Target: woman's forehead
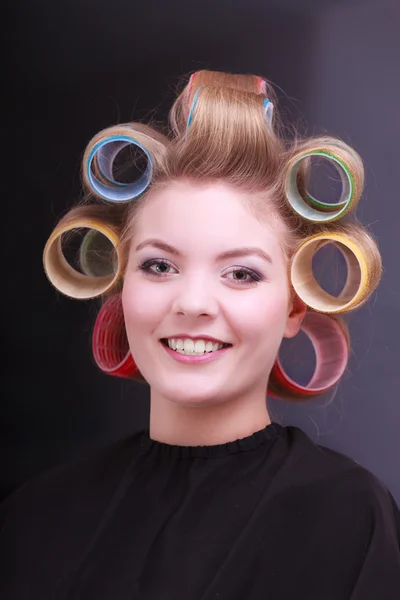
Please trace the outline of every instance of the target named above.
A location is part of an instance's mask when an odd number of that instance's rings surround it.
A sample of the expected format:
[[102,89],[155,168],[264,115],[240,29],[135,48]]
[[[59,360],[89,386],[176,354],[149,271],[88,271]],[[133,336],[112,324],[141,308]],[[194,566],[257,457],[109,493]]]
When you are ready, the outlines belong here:
[[273,241],[280,235],[274,220],[268,221],[258,219],[253,211],[249,209],[249,196],[241,191],[218,182],[200,186],[187,183],[177,182],[160,189],[149,196],[137,221],[136,237],[142,238],[148,236],[153,237],[166,236],[170,239],[184,241],[199,237],[203,240],[214,243],[225,240],[237,244],[238,242],[248,245],[255,241],[259,243]]

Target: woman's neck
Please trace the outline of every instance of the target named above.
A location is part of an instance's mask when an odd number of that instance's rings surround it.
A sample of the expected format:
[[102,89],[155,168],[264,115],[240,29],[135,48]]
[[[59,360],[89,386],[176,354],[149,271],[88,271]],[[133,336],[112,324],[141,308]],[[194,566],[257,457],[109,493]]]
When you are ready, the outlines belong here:
[[271,423],[266,404],[266,393],[254,395],[254,398],[249,397],[206,406],[189,406],[176,403],[161,397],[157,393],[151,392],[150,409],[150,439],[172,445],[191,446],[208,446],[226,443],[246,437],[264,428]]

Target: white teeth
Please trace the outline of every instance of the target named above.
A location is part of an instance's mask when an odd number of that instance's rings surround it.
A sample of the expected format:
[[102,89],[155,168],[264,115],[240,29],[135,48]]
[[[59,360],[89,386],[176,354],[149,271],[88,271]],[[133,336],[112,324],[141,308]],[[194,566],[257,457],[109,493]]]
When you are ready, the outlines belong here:
[[221,343],[214,343],[208,340],[197,340],[195,341],[188,338],[182,339],[168,338],[168,346],[174,350],[182,354],[191,355],[195,356],[196,355],[200,356],[220,349],[225,345]]
[[213,343],[211,341],[207,341],[206,345],[205,346],[205,351],[207,352],[211,352],[213,349]]
[[194,349],[194,341],[189,339],[185,339],[184,341],[184,345],[183,350],[184,348],[185,353],[193,353]]
[[[194,345],[194,350],[195,352],[200,354],[204,354],[206,345],[204,340],[197,340]],[[185,349],[186,351],[186,346]]]

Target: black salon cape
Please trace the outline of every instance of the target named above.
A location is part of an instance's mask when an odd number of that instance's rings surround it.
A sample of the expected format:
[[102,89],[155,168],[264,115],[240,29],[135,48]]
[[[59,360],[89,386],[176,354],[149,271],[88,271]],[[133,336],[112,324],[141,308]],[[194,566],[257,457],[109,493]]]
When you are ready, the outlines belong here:
[[201,447],[177,447],[150,440],[148,432],[142,432],[78,462],[52,470],[30,481],[3,502],[0,541],[0,600],[383,600],[400,600],[400,513],[390,492],[374,475],[348,457],[314,443],[300,428],[273,423],[245,439],[215,446]]

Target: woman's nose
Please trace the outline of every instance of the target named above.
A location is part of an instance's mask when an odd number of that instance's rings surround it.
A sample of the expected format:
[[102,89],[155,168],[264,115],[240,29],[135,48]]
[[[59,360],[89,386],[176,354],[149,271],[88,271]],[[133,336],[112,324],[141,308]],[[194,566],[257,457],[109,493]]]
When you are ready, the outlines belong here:
[[198,275],[184,281],[177,291],[173,306],[174,313],[194,317],[202,315],[215,316],[218,311],[218,303],[216,293],[215,286],[208,281],[203,277]]

